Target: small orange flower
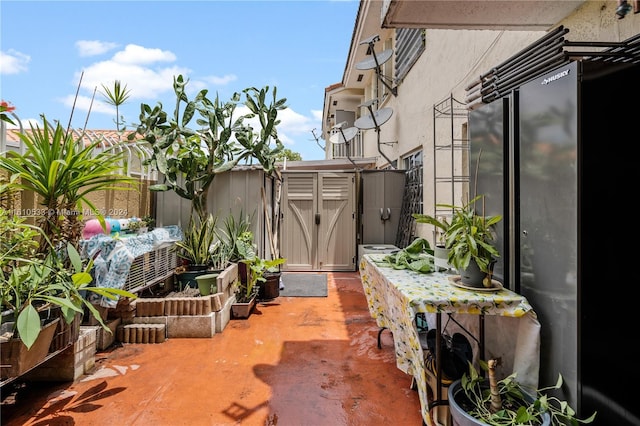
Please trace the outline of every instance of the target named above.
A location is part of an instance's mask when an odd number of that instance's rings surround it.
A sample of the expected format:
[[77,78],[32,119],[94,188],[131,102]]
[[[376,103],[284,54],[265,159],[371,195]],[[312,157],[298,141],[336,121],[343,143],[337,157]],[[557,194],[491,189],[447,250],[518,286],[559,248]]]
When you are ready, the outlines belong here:
[[15,125],[15,124],[12,120],[6,113],[9,112],[9,113],[14,111],[15,110],[15,106],[11,105],[10,103],[3,100],[1,101],[0,102],[0,120]]
[[5,112],[12,112],[15,110],[15,106],[11,105],[9,102],[2,100],[0,103],[0,111]]

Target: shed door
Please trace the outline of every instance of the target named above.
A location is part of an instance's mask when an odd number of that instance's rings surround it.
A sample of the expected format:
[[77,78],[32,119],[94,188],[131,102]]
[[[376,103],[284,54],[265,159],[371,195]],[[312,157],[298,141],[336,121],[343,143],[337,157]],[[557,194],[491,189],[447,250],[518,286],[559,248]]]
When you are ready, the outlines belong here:
[[355,271],[355,173],[334,173],[312,172],[309,173],[284,173],[284,182],[283,213],[281,217],[282,242],[281,255],[288,260],[282,269],[289,271]]

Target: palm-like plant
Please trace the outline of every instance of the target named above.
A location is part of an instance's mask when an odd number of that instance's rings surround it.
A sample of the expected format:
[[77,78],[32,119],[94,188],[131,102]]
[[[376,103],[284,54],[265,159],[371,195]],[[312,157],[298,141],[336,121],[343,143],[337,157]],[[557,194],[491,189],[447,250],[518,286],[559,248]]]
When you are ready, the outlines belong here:
[[[31,126],[31,132],[18,135],[26,147],[25,154],[9,151],[5,157],[0,156],[0,169],[6,170],[15,181],[13,185],[17,188],[35,192],[40,199],[43,215],[36,221],[55,246],[62,240],[76,245],[80,238],[83,226],[81,213],[84,205],[94,212],[104,224],[104,219],[88,196],[96,191],[117,189],[130,190],[137,180],[120,173],[120,168],[124,158],[124,152],[113,149],[98,150],[102,141],[96,140],[86,146],[81,138],[76,141],[72,135],[67,134],[58,122],[53,129],[42,115],[44,127]],[[48,251],[47,244],[40,244],[42,255]]]
[[120,123],[119,106],[123,104],[129,98],[130,94],[130,90],[128,90],[126,84],[122,86],[120,80],[115,80],[113,90],[103,84],[102,86],[104,91],[103,96],[105,97],[105,101],[109,104],[115,106],[116,110],[116,128],[119,133],[120,130]]

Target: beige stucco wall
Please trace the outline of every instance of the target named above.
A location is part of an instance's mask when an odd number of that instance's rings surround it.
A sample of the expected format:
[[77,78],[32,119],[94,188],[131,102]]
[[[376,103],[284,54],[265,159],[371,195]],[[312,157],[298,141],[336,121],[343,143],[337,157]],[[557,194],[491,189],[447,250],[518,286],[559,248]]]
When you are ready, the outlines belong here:
[[[434,140],[438,140],[438,145],[452,141],[451,122],[447,118],[441,117],[434,120],[434,105],[452,96],[463,102],[466,95],[465,87],[477,77],[508,58],[542,36],[545,32],[521,32],[474,30],[427,30],[426,35],[426,49],[399,86],[397,97],[389,97],[379,106],[392,108],[394,112],[390,120],[379,129],[381,142],[399,141],[392,145],[381,145],[382,152],[389,158],[399,160],[411,153],[421,150],[424,167],[423,190],[424,212],[431,214],[434,210]],[[378,151],[377,134],[372,130],[365,133],[365,156],[379,157],[378,166],[387,162]],[[419,235],[433,241],[431,228],[419,225],[416,230]],[[454,137],[461,140],[465,121],[455,120]],[[452,200],[448,198],[437,201],[459,204],[461,199]],[[447,175],[448,164],[438,175]]]
[[[439,144],[452,138],[450,125],[441,118],[434,120],[434,105],[451,96],[463,102],[466,95],[465,88],[479,76],[508,59],[545,35],[545,31],[526,32],[522,31],[454,30],[426,30],[426,49],[403,80],[398,82],[398,96],[388,96],[378,107],[392,107],[393,113],[391,119],[380,128],[380,147],[377,142],[378,136],[374,130],[364,131],[364,157],[377,157],[377,167],[384,167],[388,164],[386,157],[392,160],[398,160],[400,169],[402,158],[421,149],[424,167],[423,190],[424,213],[434,213],[434,136]],[[622,41],[640,32],[640,14],[630,14],[622,20],[615,19],[616,1],[587,1],[558,25],[563,25],[570,30],[565,39],[577,41]],[[464,122],[454,120],[453,138],[463,138],[465,129]],[[433,242],[431,227],[418,224],[417,233]],[[391,30],[381,30],[381,40],[393,36]],[[438,190],[438,202],[451,202],[459,204],[461,200],[441,200],[440,195],[442,191]],[[368,73],[367,79],[376,79],[375,73]],[[384,142],[396,142],[388,146]],[[472,168],[475,160],[471,159]]]

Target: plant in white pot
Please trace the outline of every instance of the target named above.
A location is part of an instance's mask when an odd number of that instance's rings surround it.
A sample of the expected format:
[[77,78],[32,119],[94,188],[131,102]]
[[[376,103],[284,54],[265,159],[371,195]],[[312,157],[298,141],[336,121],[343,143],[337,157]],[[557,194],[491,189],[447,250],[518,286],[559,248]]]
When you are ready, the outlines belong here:
[[435,242],[433,252],[435,266],[447,269],[451,266],[448,263],[449,251],[446,247],[446,233],[449,228],[449,223],[445,216],[436,217],[428,215],[416,213],[413,213],[412,216],[417,223],[424,223],[432,225],[435,227]]
[[532,425],[572,425],[592,423],[595,419],[597,412],[585,419],[576,418],[575,410],[566,403],[550,393],[561,388],[563,383],[562,376],[559,374],[557,383],[553,386],[536,389],[527,389],[517,381],[515,373],[501,380],[496,379],[495,369],[499,363],[500,359],[493,359],[486,362],[480,360],[480,365],[488,374],[488,378],[482,377],[470,362],[469,371],[460,379],[451,384],[448,391],[449,406],[454,426],[492,425],[499,426]]

